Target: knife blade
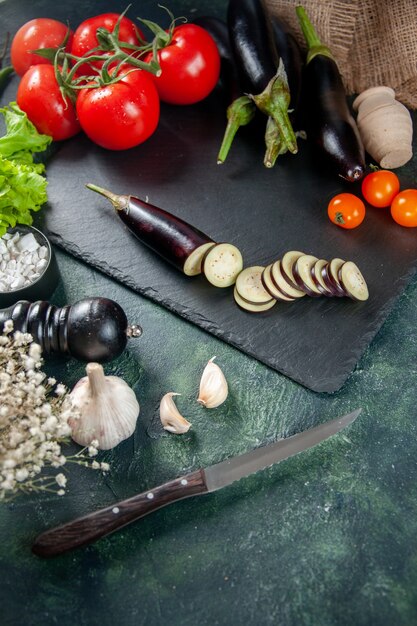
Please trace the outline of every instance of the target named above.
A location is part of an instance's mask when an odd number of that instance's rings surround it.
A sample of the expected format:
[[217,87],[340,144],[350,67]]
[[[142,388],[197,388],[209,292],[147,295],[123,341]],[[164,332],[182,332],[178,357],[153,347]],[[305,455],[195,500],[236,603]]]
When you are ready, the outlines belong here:
[[206,468],[197,470],[154,488],[112,505],[48,530],[38,536],[31,549],[37,555],[43,557],[52,557],[72,549],[86,545],[117,530],[138,519],[166,505],[194,495],[200,495],[215,491],[251,474],[284,460],[316,445],[353,423],[362,410],[358,409],[350,413],[307,430],[231,458]]

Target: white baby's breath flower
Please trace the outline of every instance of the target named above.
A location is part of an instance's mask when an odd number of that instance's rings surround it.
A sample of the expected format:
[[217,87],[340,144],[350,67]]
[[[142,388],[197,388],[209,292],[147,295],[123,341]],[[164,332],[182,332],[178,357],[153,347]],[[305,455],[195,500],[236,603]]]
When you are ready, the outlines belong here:
[[63,396],[67,391],[66,387],[62,384],[59,384],[56,386],[55,393],[58,396]]
[[63,489],[61,489],[57,491],[57,495],[60,496],[64,496],[65,494],[65,490]]
[[55,476],[55,479],[57,483],[60,487],[65,487],[67,483],[67,479],[65,475],[62,473],[60,473]]
[[91,457],[93,457],[97,455],[98,454],[98,450],[95,446],[91,445],[88,448],[88,455]]
[[[10,320],[4,326],[4,331],[0,338],[0,500],[9,498],[20,490],[37,491],[51,487],[50,481],[38,476],[48,467],[60,468],[68,461],[61,447],[68,441],[71,433],[69,421],[79,417],[79,411],[73,405],[67,389],[64,385],[56,383],[55,378],[49,377],[41,370],[42,362],[40,345],[34,343],[30,334],[17,331],[13,333],[13,324]],[[107,468],[108,464],[100,464],[97,460],[90,464],[87,459],[98,454],[98,442],[92,442],[88,450],[82,450],[74,456],[68,458],[79,464],[99,469]],[[67,478],[61,471],[55,478],[58,495],[64,495]]]
[[4,333],[7,334],[12,332],[13,330],[13,321],[10,319],[4,323]]
[[110,470],[110,466],[109,464],[105,462],[101,462],[100,465],[100,469],[104,472],[108,472]]

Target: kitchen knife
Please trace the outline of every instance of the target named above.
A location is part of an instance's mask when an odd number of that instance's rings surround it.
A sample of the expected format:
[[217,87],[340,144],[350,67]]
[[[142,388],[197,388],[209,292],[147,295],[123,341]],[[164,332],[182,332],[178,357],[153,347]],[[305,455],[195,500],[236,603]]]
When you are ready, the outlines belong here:
[[362,409],[358,409],[353,412],[302,432],[221,462],[204,469],[200,469],[120,502],[46,531],[37,537],[32,547],[33,552],[38,556],[51,557],[92,542],[162,507],[187,497],[209,493],[226,486],[237,480],[270,466],[314,446],[351,424],[358,416]]

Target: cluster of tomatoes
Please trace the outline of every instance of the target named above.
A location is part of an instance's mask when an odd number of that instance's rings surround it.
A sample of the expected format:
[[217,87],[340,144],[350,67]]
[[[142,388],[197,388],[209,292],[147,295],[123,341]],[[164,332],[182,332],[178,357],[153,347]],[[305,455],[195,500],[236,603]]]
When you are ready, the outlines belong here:
[[[56,141],[68,139],[82,130],[92,141],[107,149],[120,150],[139,145],[152,135],[158,126],[161,101],[178,105],[193,104],[205,98],[212,90],[218,81],[220,69],[220,58],[217,47],[212,38],[202,27],[191,24],[181,24],[172,28],[165,44],[157,53],[160,70],[159,76],[125,62],[118,64],[111,81],[95,80],[104,64],[99,57],[106,52],[99,49],[98,29],[105,29],[112,34],[117,24],[119,41],[129,45],[125,52],[130,53],[134,46],[140,47],[146,38],[136,24],[124,15],[106,13],[84,20],[73,33],[65,24],[50,18],[38,18],[25,23],[14,36],[11,47],[11,61],[15,71],[21,77],[16,98],[17,103],[40,132],[51,136]],[[60,48],[64,42],[69,61],[85,56],[87,62],[77,68],[78,83],[71,97],[64,97],[54,62],[37,54],[34,50]],[[141,59],[146,64],[153,55],[152,50]],[[95,60],[87,59],[93,53]]]
[[[361,189],[363,197],[368,204],[377,208],[390,208],[391,216],[396,223],[405,227],[417,227],[417,189],[407,189],[400,192],[400,182],[398,177],[394,172],[387,170],[377,170],[370,173],[363,179]],[[349,193],[342,193],[333,197],[328,206],[328,216],[332,222],[345,229],[353,229],[360,225],[365,218],[366,210],[363,200],[356,195]]]

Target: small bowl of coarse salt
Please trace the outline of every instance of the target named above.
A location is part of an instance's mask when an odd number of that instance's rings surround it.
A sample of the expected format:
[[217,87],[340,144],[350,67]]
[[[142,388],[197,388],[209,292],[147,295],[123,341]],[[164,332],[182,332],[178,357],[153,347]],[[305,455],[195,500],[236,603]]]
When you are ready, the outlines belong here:
[[43,233],[34,227],[25,225],[19,225],[8,230],[0,239],[0,308],[8,307],[21,300],[26,300],[32,302],[39,300],[46,300],[54,291],[58,283],[60,276],[55,254],[49,241]]

